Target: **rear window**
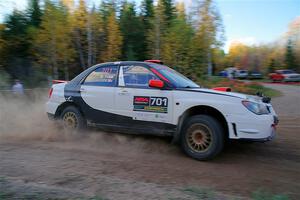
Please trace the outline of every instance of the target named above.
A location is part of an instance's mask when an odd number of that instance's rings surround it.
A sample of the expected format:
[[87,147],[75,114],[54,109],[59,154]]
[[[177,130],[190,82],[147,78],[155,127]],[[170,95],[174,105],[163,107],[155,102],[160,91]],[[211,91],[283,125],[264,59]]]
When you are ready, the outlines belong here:
[[118,66],[104,66],[98,68],[89,74],[86,78],[84,82],[84,85],[99,86],[106,86],[111,87],[116,85],[117,76],[118,70]]

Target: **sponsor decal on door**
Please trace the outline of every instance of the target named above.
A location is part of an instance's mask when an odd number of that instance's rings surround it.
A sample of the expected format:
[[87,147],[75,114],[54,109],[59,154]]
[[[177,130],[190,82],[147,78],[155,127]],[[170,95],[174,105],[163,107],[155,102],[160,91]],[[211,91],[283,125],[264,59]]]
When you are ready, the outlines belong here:
[[168,98],[166,97],[159,97],[141,96],[134,96],[133,103],[134,106],[133,110],[135,111],[150,112],[163,113],[167,113],[168,111]]

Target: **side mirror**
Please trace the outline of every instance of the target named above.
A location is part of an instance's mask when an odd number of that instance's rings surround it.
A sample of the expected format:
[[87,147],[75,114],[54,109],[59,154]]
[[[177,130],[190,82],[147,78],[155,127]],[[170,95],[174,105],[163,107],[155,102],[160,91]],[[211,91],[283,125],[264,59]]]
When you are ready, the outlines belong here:
[[155,88],[159,88],[160,89],[164,87],[164,82],[160,80],[149,80],[149,87]]

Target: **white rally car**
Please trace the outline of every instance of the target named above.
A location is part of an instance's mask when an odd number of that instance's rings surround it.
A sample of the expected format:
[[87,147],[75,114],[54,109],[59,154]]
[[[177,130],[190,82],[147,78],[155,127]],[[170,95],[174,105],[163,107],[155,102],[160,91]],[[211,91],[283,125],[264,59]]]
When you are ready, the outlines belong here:
[[226,139],[235,139],[259,141],[267,141],[273,139],[275,132],[275,128],[278,122],[277,116],[273,109],[269,98],[256,96],[251,96],[243,94],[202,88],[198,85],[172,69],[160,64],[149,62],[129,62],[115,62],[100,64],[89,68],[70,81],[53,85],[49,93],[49,100],[47,104],[47,111],[49,118],[62,120],[65,129],[79,131],[87,126],[94,126],[108,131],[160,135],[173,137],[173,141],[180,143],[184,152],[188,155],[199,160],[209,160],[221,152]]

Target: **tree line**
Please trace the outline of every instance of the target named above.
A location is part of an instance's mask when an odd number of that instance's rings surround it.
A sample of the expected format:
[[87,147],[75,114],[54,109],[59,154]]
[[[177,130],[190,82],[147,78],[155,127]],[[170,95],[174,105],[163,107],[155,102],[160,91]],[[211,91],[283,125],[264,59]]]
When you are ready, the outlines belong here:
[[133,60],[142,61],[148,59],[158,59],[192,79],[197,81],[205,75],[215,74],[227,67],[234,67],[267,73],[275,69],[286,68],[300,70],[300,17],[292,22],[283,38],[272,43],[251,46],[240,43],[233,43],[226,55],[222,49],[225,41],[223,23],[217,7],[213,0],[193,0],[192,6],[187,13],[184,3],[176,3],[172,0],[158,0],[155,4],[153,0],[142,0],[138,7],[133,1],[121,0],[103,0],[100,5],[88,6],[84,0],[28,0],[29,4],[24,11],[15,10],[5,18],[4,22],[0,26],[0,87],[10,80],[19,79],[29,86],[36,86],[43,82],[47,82],[52,79],[62,79],[69,80],[85,69],[98,63],[123,60]]
[[156,3],[152,0],[143,0],[139,7],[133,2],[125,0],[119,2],[114,0],[103,0],[99,6],[88,7],[84,0],[75,1],[69,0],[30,0],[28,7],[25,11],[14,10],[0,26],[0,69],[14,79],[20,79],[30,85],[49,79],[64,79],[69,80],[83,70],[95,64],[109,61],[159,59],[168,65],[196,80],[206,73],[214,58],[215,52],[220,50],[224,40],[222,21],[215,3],[211,0],[201,0],[193,2],[194,6],[190,14],[187,14],[184,3],[176,3],[172,0],[160,0]]

